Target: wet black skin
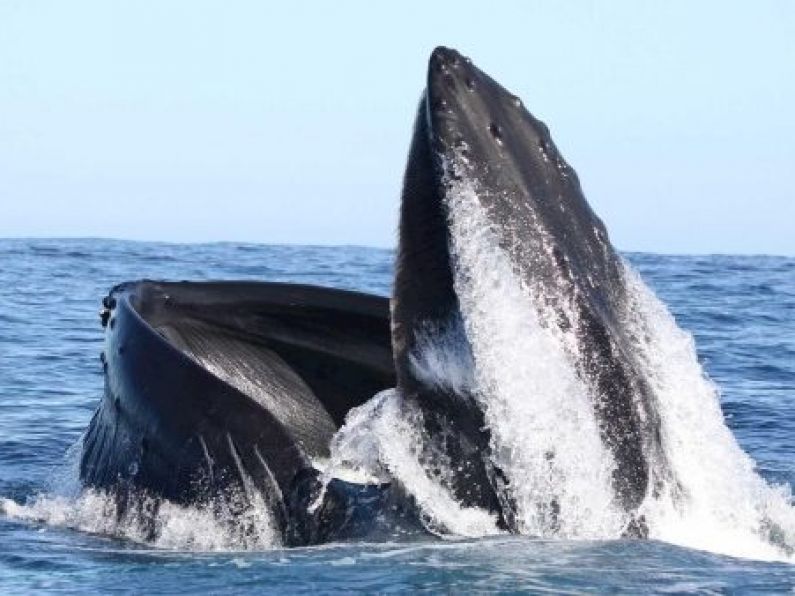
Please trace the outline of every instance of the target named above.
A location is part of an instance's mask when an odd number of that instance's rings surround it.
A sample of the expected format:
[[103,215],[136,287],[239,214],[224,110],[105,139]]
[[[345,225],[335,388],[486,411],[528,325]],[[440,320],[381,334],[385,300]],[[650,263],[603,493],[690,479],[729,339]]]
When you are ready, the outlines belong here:
[[395,385],[386,298],[304,285],[244,282],[173,283],[142,281],[117,285],[103,302],[102,321],[106,331],[102,362],[105,375],[105,393],[85,435],[79,474],[86,485],[113,491],[123,509],[138,505],[140,494],[184,504],[209,504],[233,519],[249,505],[252,489],[259,493],[273,512],[286,544],[305,544],[355,536],[369,531],[395,494],[388,487],[358,486],[334,481],[322,506],[310,513],[306,507],[320,487],[313,459],[328,456],[329,442],[349,409],[365,402],[375,393]]
[[[479,199],[517,275],[536,288],[542,288],[549,303],[559,311],[559,325],[568,329],[573,324],[559,306],[570,299],[580,316],[576,332],[581,340],[580,371],[599,390],[593,406],[601,424],[602,438],[617,461],[613,481],[617,501],[630,513],[642,502],[650,482],[648,457],[660,453],[656,418],[648,390],[631,353],[631,342],[621,325],[627,296],[619,258],[609,241],[606,229],[587,203],[574,170],[563,159],[551,139],[547,127],[524,108],[520,100],[454,50],[438,47],[433,53],[429,61],[427,86],[419,106],[405,177],[400,218],[399,246],[392,310],[393,345],[399,387],[424,410],[433,430],[455,427],[461,438],[445,438],[445,447],[452,460],[463,462],[465,470],[454,479],[453,491],[470,504],[482,506],[499,514],[505,526],[514,530],[512,504],[502,474],[488,464],[488,430],[483,428],[483,417],[466,397],[426,386],[414,373],[408,357],[417,349],[418,331],[428,322],[445,323],[458,308],[452,281],[443,158],[462,150],[468,161],[467,175],[478,182]],[[637,522],[627,532],[642,535]],[[542,236],[552,240],[543,245]]]

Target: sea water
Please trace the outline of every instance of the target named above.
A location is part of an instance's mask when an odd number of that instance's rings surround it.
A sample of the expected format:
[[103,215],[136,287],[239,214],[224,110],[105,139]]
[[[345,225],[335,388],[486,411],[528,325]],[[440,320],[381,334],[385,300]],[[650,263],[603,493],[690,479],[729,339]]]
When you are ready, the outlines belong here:
[[[625,255],[637,309],[646,328],[648,366],[663,413],[668,457],[689,494],[686,510],[661,500],[647,504],[653,540],[639,541],[611,538],[613,518],[595,515],[609,510],[608,496],[597,491],[606,470],[587,464],[594,451],[578,457],[574,449],[593,435],[565,363],[546,350],[549,361],[541,370],[559,372],[542,380],[563,398],[581,432],[575,441],[566,425],[544,424],[538,413],[554,417],[555,409],[524,412],[507,398],[491,414],[519,476],[530,480],[537,471],[532,447],[545,441],[572,447],[560,456],[562,471],[582,469],[580,476],[565,475],[567,484],[542,476],[527,484],[568,498],[567,532],[552,533],[525,507],[526,538],[494,533],[481,513],[442,507],[441,536],[382,544],[335,544],[303,549],[282,549],[274,539],[242,544],[228,540],[220,527],[203,512],[174,507],[161,512],[163,532],[155,545],[141,541],[133,519],[121,528],[110,503],[100,495],[80,495],[75,480],[79,440],[102,393],[100,300],[113,284],[130,279],[248,279],[313,283],[388,295],[391,281],[393,252],[359,247],[266,246],[245,244],[182,245],[101,240],[0,240],[0,593],[46,588],[80,592],[116,589],[147,593],[206,591],[462,590],[609,591],[707,592],[793,590],[795,567],[785,553],[769,549],[745,528],[760,502],[786,522],[788,494],[795,482],[795,259],[780,257]],[[538,380],[538,374],[523,379],[512,372],[523,365],[481,353],[479,362],[490,362],[479,381],[499,395],[515,396]],[[469,334],[489,328],[491,349],[516,340],[507,331],[520,328],[542,332],[525,313],[501,309],[513,321],[488,320],[489,311],[469,318]],[[444,496],[400,455],[397,442],[385,456],[431,510]],[[369,405],[388,435],[385,415],[410,424],[387,394]],[[539,426],[535,435],[501,421],[504,416],[525,416]],[[373,412],[363,411],[348,429],[349,448],[357,423],[372,423]],[[672,312],[676,323],[633,274],[635,270]],[[494,296],[511,296],[509,283]]]

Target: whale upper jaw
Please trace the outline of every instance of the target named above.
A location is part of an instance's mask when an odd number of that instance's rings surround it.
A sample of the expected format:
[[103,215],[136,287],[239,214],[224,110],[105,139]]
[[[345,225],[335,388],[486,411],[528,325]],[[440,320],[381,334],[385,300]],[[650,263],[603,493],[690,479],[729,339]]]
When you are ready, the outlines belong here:
[[[426,100],[428,109],[430,138],[438,151],[461,147],[464,143],[481,154],[489,153],[499,156],[501,145],[506,141],[505,136],[516,133],[527,134],[527,123],[524,118],[521,101],[473,64],[470,59],[463,56],[455,50],[438,46],[431,55],[428,67]],[[540,131],[531,131],[537,136]]]
[[[507,525],[511,516],[494,482],[494,470],[488,470],[489,431],[483,428],[482,413],[454,391],[440,391],[438,383],[430,386],[413,368],[412,357],[426,340],[428,328],[446,329],[459,315],[459,300],[454,281],[455,256],[451,254],[451,212],[457,179],[470,183],[489,228],[523,285],[546,297],[551,305],[567,300],[576,314],[576,334],[581,340],[580,373],[601,397],[592,404],[605,442],[616,462],[614,485],[617,500],[626,510],[635,511],[646,495],[650,480],[649,457],[659,458],[655,415],[649,391],[623,326],[627,297],[621,260],[610,243],[605,226],[586,202],[577,176],[553,143],[546,125],[527,111],[521,100],[455,50],[439,46],[430,56],[426,88],[419,105],[406,171],[401,206],[400,235],[392,309],[393,344],[399,388],[422,407],[428,417],[444,419],[430,424],[437,427],[453,424],[464,436],[461,447],[467,464],[481,451],[484,462],[453,490],[464,500],[491,509],[500,508]],[[493,489],[470,490],[473,476],[481,483],[488,477]]]
[[[527,269],[534,277],[546,279],[546,283],[572,272],[597,278],[610,285],[621,276],[619,260],[611,246],[606,228],[585,199],[577,174],[565,160],[551,138],[548,127],[528,111],[521,100],[455,50],[438,46],[429,59],[426,91],[423,100],[428,143],[438,186],[437,200],[443,201],[447,190],[443,182],[451,176],[467,175],[482,191],[478,198],[500,236],[502,245],[513,247],[515,260],[531,264]],[[546,252],[552,253],[553,259],[545,257]],[[451,173],[450,164],[457,166]],[[547,243],[541,246],[542,236]]]

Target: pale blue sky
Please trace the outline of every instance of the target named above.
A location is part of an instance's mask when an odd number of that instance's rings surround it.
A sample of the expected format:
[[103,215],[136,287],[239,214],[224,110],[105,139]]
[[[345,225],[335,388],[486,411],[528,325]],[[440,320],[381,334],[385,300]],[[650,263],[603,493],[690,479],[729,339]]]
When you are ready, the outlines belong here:
[[88,1],[0,0],[0,236],[94,236],[181,241],[394,245],[400,184],[416,103],[424,83],[427,55],[438,44],[454,46],[523,99],[531,112],[547,122],[558,145],[580,175],[586,194],[620,249],[665,252],[795,253],[795,1],[645,2],[636,0],[591,2],[400,2]]

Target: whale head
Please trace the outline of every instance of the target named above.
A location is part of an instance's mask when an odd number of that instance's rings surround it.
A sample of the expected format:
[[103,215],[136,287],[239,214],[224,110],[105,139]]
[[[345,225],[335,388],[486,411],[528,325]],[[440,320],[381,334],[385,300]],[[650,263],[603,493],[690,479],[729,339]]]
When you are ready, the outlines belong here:
[[[462,273],[462,251],[473,239],[487,234],[533,308],[541,303],[575,346],[576,374],[588,385],[602,440],[616,462],[613,483],[617,501],[630,512],[638,507],[649,487],[648,457],[654,435],[654,421],[645,384],[622,325],[627,299],[621,260],[610,243],[605,226],[586,201],[578,177],[553,143],[547,126],[528,111],[521,100],[455,50],[439,46],[430,56],[426,86],[420,101],[404,179],[400,218],[399,242],[392,302],[392,340],[399,390],[423,410],[431,433],[443,433],[446,453],[462,472],[452,483],[455,495],[462,501],[497,511],[506,525],[512,527],[510,499],[501,493],[501,471],[491,464],[491,431],[484,416],[483,400],[473,399],[479,368],[462,310],[462,295],[481,273],[472,269]],[[485,303],[479,309],[497,308]]]

